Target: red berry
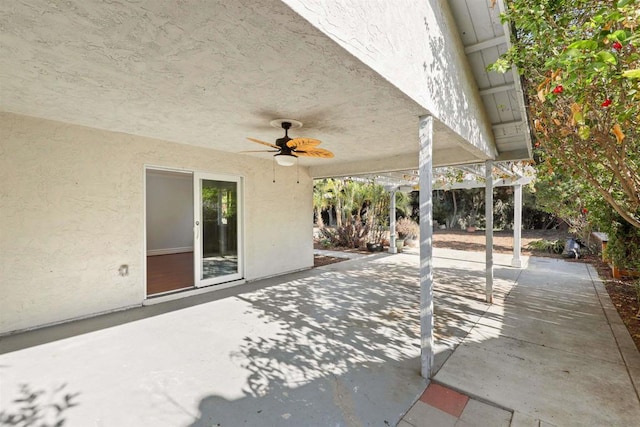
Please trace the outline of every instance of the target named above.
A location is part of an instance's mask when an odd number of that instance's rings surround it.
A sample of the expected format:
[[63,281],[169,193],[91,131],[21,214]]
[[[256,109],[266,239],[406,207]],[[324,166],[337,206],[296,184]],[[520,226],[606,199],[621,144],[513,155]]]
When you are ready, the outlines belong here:
[[585,208],[583,208],[582,211],[583,214],[587,214],[588,212],[589,211]]
[[612,100],[607,98],[601,105],[601,106],[605,108],[611,105],[612,104]]
[[559,85],[555,87],[552,92],[555,94],[559,94],[563,92],[563,86],[561,85]]
[[612,47],[617,50],[621,50],[623,46],[622,45],[619,41],[617,41],[613,43]]
[[537,141],[534,145],[534,147],[538,148],[540,145],[539,141],[538,143]]

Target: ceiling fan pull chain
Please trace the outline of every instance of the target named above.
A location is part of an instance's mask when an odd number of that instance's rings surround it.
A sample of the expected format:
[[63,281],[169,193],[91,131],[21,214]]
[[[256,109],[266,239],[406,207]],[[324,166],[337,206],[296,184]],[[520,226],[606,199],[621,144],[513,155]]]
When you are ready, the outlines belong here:
[[276,160],[274,156],[273,158],[273,183],[277,182],[276,181],[275,178],[275,168]]
[[297,184],[299,184],[299,158],[296,157],[296,163],[297,179]]

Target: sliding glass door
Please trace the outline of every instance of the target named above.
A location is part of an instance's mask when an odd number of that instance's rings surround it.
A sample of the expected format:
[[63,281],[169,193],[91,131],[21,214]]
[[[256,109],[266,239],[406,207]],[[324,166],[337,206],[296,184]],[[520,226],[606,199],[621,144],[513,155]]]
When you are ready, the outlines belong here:
[[243,278],[242,264],[241,193],[241,178],[201,173],[194,173],[194,244],[195,278],[196,286],[200,287],[222,283]]

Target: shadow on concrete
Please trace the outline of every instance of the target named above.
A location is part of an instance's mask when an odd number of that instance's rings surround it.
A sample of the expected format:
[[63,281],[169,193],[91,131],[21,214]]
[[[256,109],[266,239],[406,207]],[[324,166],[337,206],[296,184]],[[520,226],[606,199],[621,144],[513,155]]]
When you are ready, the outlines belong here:
[[408,384],[395,384],[387,381],[376,381],[372,378],[381,374],[385,375],[385,371],[403,369],[408,377],[419,368],[419,357],[396,363],[394,367],[387,366],[383,363],[372,363],[365,366],[353,367],[341,374],[326,372],[315,380],[293,388],[277,380],[271,380],[266,394],[255,396],[249,394],[240,399],[229,400],[219,395],[210,395],[203,398],[198,404],[198,416],[188,427],[231,426],[239,425],[256,426],[360,426],[364,425],[395,426],[417,396],[407,400],[407,390],[419,394],[425,389],[426,381],[415,385],[415,378]]
[[[626,366],[621,356],[617,341],[596,291],[597,285],[586,264],[579,265],[554,259],[531,258],[527,269],[514,278],[514,285],[509,289],[498,285],[496,302],[478,319],[472,329],[437,373],[435,380],[469,395],[515,411],[514,417],[523,417],[532,422],[543,421],[552,425],[633,425],[640,418],[640,405]],[[496,272],[496,277],[513,277],[508,271]]]
[[420,377],[419,355],[420,351],[418,312],[419,300],[416,265],[392,265],[385,262],[386,255],[381,255],[376,261],[362,264],[356,269],[328,265],[320,275],[292,281],[238,296],[251,307],[249,311],[267,323],[280,325],[279,334],[269,337],[246,335],[240,348],[232,356],[247,374],[244,399],[229,401],[218,395],[206,396],[199,404],[200,418],[191,426],[240,424],[255,425],[395,425],[426,384]]
[[[427,382],[420,377],[419,257],[408,253],[396,255],[381,254],[253,283],[205,295],[49,328],[67,340],[41,334],[47,345],[31,348],[39,335],[29,333],[25,350],[2,355],[3,372],[9,388],[40,378],[71,380],[83,390],[82,407],[69,413],[79,425],[94,425],[96,420],[113,425],[132,420],[139,425],[171,426],[234,425],[322,426],[331,425],[395,425],[423,391]],[[435,354],[436,381],[504,407],[528,413],[548,411],[545,420],[552,422],[565,401],[591,415],[603,401],[590,396],[617,396],[615,407],[635,416],[634,410],[620,393],[631,390],[623,366],[607,353],[616,341],[603,335],[608,327],[592,310],[600,310],[591,280],[583,276],[585,266],[554,260],[534,260],[527,270],[496,267],[494,289],[496,303],[490,306],[484,300],[485,276],[482,255],[439,250],[434,258]],[[21,335],[3,338],[4,349],[19,346]],[[593,390],[595,384],[609,384],[606,395]],[[614,416],[614,409],[599,412]]]
[[[275,337],[246,336],[241,347],[234,356],[248,374],[243,398],[230,401],[216,394],[203,397],[199,405],[200,414],[193,426],[241,423],[249,425],[394,425],[423,390],[426,383],[420,378],[419,293],[418,267],[412,255],[382,255],[354,268],[347,268],[343,265],[331,265],[320,275],[260,290],[240,297],[266,322],[281,325],[280,333]],[[436,366],[441,365],[489,307],[484,301],[484,275],[472,274],[462,268],[437,268],[435,297],[436,317]]]
[[[80,404],[77,400],[80,393],[68,391],[66,383],[52,388],[51,390],[35,387],[27,383],[22,383],[11,399],[0,411],[0,426],[25,426],[55,427],[66,424],[68,411]],[[9,390],[3,389],[3,394],[10,394]]]
[[154,306],[139,308],[3,338],[1,361],[9,367],[3,379],[10,388],[22,380],[45,377],[52,381],[71,377],[83,388],[83,407],[74,416],[74,422],[84,425],[135,422],[139,425],[238,425],[239,420],[247,420],[247,425],[394,425],[425,388],[426,381],[420,377],[419,301],[418,270],[415,258],[380,254],[240,286],[235,288]]

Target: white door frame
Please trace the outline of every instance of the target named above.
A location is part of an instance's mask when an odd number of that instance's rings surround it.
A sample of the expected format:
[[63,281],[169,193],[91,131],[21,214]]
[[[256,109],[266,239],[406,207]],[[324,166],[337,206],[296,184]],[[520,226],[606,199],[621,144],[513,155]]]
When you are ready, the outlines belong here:
[[[209,286],[243,279],[244,275],[244,269],[243,222],[243,181],[241,176],[219,174],[193,171],[194,182],[193,186],[194,192],[194,261],[194,285],[197,287]],[[202,279],[203,251],[202,243],[203,233],[202,208],[202,180],[210,180],[230,182],[236,183],[237,189],[237,255],[237,272],[229,275]]]
[[[147,250],[148,252],[147,243],[147,171],[162,171],[193,175],[194,171],[192,170],[145,164],[143,168],[143,176],[142,174],[143,182],[142,200],[143,208],[143,238],[142,258],[143,292],[143,301],[150,297],[147,293]],[[153,297],[157,297],[157,295],[153,295]]]

